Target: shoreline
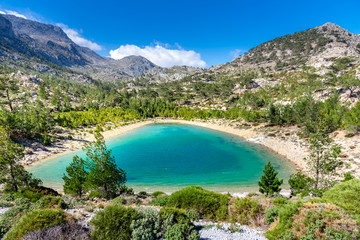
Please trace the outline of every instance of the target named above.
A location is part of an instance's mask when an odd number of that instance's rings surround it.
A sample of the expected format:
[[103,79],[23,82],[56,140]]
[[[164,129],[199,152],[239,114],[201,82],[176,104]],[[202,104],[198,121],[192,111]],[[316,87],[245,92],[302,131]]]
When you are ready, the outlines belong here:
[[[141,127],[151,124],[184,124],[207,128],[213,130],[230,134],[241,138],[249,142],[257,144],[277,154],[287,162],[292,169],[302,171],[306,174],[308,173],[306,161],[304,159],[309,153],[307,142],[302,140],[297,136],[298,128],[294,127],[283,128],[269,127],[260,124],[255,126],[251,126],[246,123],[242,124],[238,122],[228,120],[214,119],[207,121],[196,120],[168,119],[159,119],[161,118],[131,122],[102,132],[105,141]],[[35,148],[34,153],[25,156],[31,157],[30,161],[23,161],[25,167],[45,161],[49,161],[54,158],[81,149],[85,142],[95,140],[92,134],[79,133],[71,140],[63,140],[56,142],[53,146],[47,147],[46,151],[41,150],[45,147],[40,147],[40,152]],[[356,177],[360,177],[360,148],[356,147],[357,143],[360,142],[360,136],[349,139],[344,137],[345,132],[335,133],[335,142],[341,144],[343,148],[343,156],[347,156],[343,160],[347,166],[339,171],[340,175],[346,172],[350,172]],[[85,132],[91,130],[86,128]],[[112,127],[114,125],[107,125]]]
[[[213,130],[222,132],[242,138],[247,141],[253,143],[258,144],[270,151],[271,151],[277,154],[289,163],[291,167],[298,170],[302,170],[306,168],[306,164],[303,159],[307,155],[304,147],[289,141],[280,139],[276,137],[268,137],[266,133],[258,129],[250,128],[242,128],[231,126],[230,124],[220,120],[220,121],[213,120],[212,122],[195,120],[193,121],[178,119],[152,119],[150,120],[140,121],[101,132],[105,140],[108,140],[139,128],[152,124],[181,124],[190,125],[207,128]],[[25,166],[36,165],[36,164],[44,161],[48,161],[56,157],[81,149],[85,142],[94,141],[94,136],[90,134],[86,136],[63,141],[53,146],[48,147],[48,151],[44,154],[43,152],[38,153],[34,152],[32,156],[38,157],[37,159],[29,162],[24,163]],[[57,147],[61,144],[61,148]]]

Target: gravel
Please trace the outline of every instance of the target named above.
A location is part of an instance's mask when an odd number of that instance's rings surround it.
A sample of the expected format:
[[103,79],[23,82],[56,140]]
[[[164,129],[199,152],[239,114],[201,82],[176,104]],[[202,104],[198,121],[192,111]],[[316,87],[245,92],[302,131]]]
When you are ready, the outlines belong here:
[[[228,223],[220,224],[209,222],[203,221],[199,221],[194,223],[195,227],[199,229],[200,236],[200,240],[257,240],[264,240],[268,239],[264,236],[262,231],[242,225],[234,224],[232,225]],[[230,231],[229,229],[233,228],[236,231]]]
[[0,218],[2,214],[3,214],[11,208],[8,207],[0,207]]

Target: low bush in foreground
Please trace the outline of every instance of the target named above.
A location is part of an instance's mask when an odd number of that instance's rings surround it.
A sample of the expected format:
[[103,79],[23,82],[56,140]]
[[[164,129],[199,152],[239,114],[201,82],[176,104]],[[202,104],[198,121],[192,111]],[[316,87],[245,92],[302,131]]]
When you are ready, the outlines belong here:
[[336,185],[324,193],[323,198],[327,200],[332,203],[333,203],[342,208],[350,213],[360,215],[360,180],[358,179],[353,179],[348,181],[340,183]]
[[136,210],[132,208],[127,208],[120,205],[109,205],[104,210],[97,213],[90,223],[93,227],[92,235],[92,239],[101,240],[110,240],[117,239],[126,240],[130,240],[132,235],[131,223],[141,218],[140,213]]
[[228,212],[228,204],[230,196],[209,191],[197,186],[191,186],[178,191],[170,195],[168,200],[166,206],[197,211],[201,216],[211,219],[215,219],[222,220],[226,219]]
[[259,225],[254,223],[257,221],[261,221],[263,217],[264,213],[264,211],[257,201],[251,199],[247,197],[243,198],[236,198],[231,200],[229,210],[230,208],[230,219],[235,222],[237,222],[241,224],[246,224]]
[[11,229],[5,236],[3,240],[16,240],[20,239],[28,233],[38,230],[42,230],[48,227],[61,225],[65,223],[69,217],[61,210],[47,209],[42,210],[36,210],[29,213],[23,216]]

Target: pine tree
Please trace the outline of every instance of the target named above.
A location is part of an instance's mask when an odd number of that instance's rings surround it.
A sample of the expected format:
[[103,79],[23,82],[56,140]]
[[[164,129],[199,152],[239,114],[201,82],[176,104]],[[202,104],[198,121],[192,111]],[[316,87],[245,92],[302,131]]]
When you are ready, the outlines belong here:
[[33,179],[32,174],[26,171],[21,163],[24,157],[24,148],[11,140],[7,132],[2,128],[0,128],[0,184],[4,184],[5,190],[12,192],[17,192],[20,188],[27,187],[35,187],[42,183],[40,179]]
[[115,159],[112,155],[112,151],[107,149],[105,142],[102,135],[98,131],[95,134],[96,141],[88,144],[85,147],[89,172],[86,183],[89,189],[97,190],[101,192],[107,198],[111,198],[115,196],[119,191],[126,181],[126,175],[125,171],[120,168],[116,167]]
[[81,197],[82,195],[85,191],[85,184],[87,177],[88,173],[86,170],[86,165],[85,160],[81,158],[78,156],[74,156],[72,161],[68,167],[66,167],[66,171],[67,175],[65,173],[63,177],[64,183],[64,192],[68,194],[72,194]]
[[281,190],[280,186],[283,182],[283,179],[279,180],[277,176],[278,172],[274,169],[269,160],[268,164],[265,164],[264,171],[263,169],[264,174],[261,178],[261,179],[258,183],[260,192],[267,195],[267,196],[271,195],[275,193],[279,193]]

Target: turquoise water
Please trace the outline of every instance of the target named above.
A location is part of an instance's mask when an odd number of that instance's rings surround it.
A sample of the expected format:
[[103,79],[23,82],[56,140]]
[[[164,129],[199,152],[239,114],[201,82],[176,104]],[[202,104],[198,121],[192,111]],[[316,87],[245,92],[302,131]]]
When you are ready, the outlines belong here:
[[[293,167],[278,155],[258,145],[246,141],[236,136],[196,126],[173,124],[153,124],[142,127],[108,140],[107,145],[112,151],[118,165],[127,172],[127,184],[137,190],[159,190],[172,191],[189,185],[199,185],[211,190],[226,191],[236,191],[248,189],[256,189],[258,181],[262,175],[263,165],[270,160],[279,172],[280,177],[286,180],[293,171]],[[62,177],[66,167],[75,155],[85,156],[84,152],[80,150],[56,157],[46,161],[40,162],[28,167],[29,171],[43,180],[45,186],[61,189],[62,183]]]

